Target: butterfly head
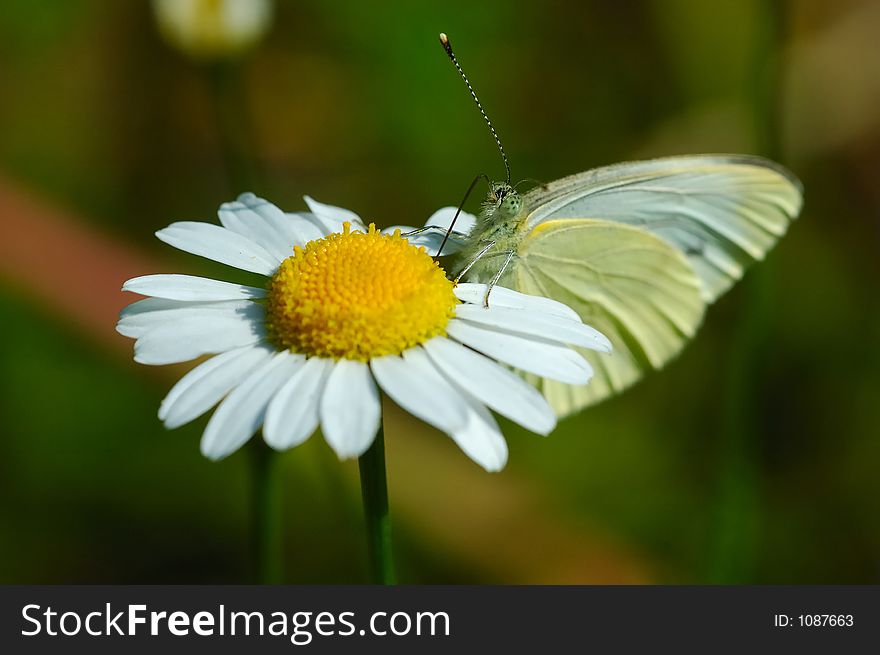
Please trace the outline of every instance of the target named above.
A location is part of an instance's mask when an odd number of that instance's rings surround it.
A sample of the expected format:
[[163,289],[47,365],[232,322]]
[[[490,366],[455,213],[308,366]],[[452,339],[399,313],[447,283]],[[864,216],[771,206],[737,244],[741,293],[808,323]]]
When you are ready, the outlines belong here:
[[522,208],[522,198],[518,192],[509,184],[505,182],[497,182],[492,184],[487,200],[487,204],[503,219],[510,219],[518,216]]

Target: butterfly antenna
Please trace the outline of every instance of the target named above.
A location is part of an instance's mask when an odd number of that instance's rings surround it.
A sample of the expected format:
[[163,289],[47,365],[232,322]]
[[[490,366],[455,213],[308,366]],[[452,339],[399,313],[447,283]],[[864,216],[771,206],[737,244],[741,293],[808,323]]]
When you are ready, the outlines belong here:
[[520,185],[528,183],[533,183],[534,185],[543,187],[547,186],[545,182],[534,178],[525,178],[512,185],[515,190],[519,188]]
[[457,60],[446,33],[440,33],[439,39],[445,51],[465,83],[482,116],[486,122],[499,150],[505,166],[507,178],[507,184],[509,185],[511,181],[511,173],[508,158],[498,135],[488,116],[482,106],[468,79]]
[[461,202],[458,206],[451,222],[442,241],[435,257],[439,258],[441,256],[443,249],[454,229],[455,224],[470,194],[481,179],[490,184],[492,183],[485,174],[481,174],[476,176],[469,186]]

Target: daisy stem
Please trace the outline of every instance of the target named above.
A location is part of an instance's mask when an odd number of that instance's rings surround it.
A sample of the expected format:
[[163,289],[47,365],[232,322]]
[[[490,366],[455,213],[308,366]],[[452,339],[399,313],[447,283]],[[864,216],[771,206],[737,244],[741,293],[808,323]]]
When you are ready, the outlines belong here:
[[381,425],[371,447],[359,459],[359,466],[362,496],[373,582],[377,584],[390,585],[395,583],[395,577],[391,546],[391,536],[384,448],[384,429]]
[[253,439],[251,444],[252,506],[252,529],[256,579],[259,584],[280,584],[282,580],[282,547],[281,494],[278,455],[260,439]]

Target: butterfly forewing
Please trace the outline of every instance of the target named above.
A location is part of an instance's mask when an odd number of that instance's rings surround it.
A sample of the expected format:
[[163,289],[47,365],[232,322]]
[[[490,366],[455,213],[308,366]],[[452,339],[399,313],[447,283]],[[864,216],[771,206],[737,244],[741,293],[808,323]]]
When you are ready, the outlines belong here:
[[784,233],[801,208],[802,198],[800,182],[780,165],[758,157],[731,155],[699,155],[617,164],[568,177],[530,191],[523,199],[528,215],[524,228],[530,232],[547,220],[597,218],[632,225],[657,235],[686,256],[701,282],[703,299],[711,303],[740,278],[749,264],[762,258]]

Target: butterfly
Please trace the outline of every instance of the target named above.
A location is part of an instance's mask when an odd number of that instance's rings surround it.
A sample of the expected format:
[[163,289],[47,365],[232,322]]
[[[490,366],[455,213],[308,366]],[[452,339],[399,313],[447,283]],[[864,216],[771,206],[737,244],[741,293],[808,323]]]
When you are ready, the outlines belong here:
[[775,245],[802,209],[802,185],[792,173],[780,165],[761,157],[745,155],[692,155],[622,163],[591,170],[540,185],[521,195],[510,183],[509,166],[499,139],[457,62],[445,34],[440,40],[468,87],[498,144],[508,172],[507,182],[491,182],[488,196],[472,228],[464,234],[449,227],[447,235],[459,249],[459,279],[487,284],[485,302],[491,302],[491,288],[497,285],[563,302],[610,339],[614,350],[610,355],[581,350],[596,372],[589,385],[573,386],[526,374],[541,390],[560,418],[625,390],[651,369],[659,369],[676,356],[695,335],[708,305],[720,297]]

